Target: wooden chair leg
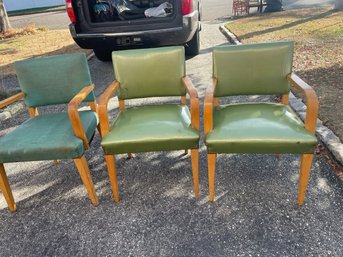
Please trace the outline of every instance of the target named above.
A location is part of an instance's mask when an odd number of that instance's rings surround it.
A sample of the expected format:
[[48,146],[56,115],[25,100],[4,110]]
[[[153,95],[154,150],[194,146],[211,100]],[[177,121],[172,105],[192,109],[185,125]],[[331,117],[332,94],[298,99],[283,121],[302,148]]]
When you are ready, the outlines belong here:
[[16,207],[10,186],[8,182],[8,179],[5,170],[4,165],[0,163],[0,188],[3,194],[8,205],[8,207],[12,212],[16,211]]
[[113,155],[105,155],[105,158],[107,165],[109,177],[112,189],[114,200],[117,204],[119,201],[118,187],[117,180],[115,162],[115,156]]
[[130,159],[133,158],[133,154],[132,153],[128,153],[128,157],[126,158]]
[[208,153],[208,172],[209,190],[209,199],[212,203],[214,200],[214,190],[215,174],[215,170],[216,160],[217,154],[215,153]]
[[102,137],[100,126],[100,122],[97,126],[97,130],[100,136],[101,139]]
[[315,155],[311,154],[304,154],[301,156],[300,171],[299,183],[298,198],[298,205],[300,206],[304,204],[305,195],[309,177],[312,163],[313,157]]
[[188,155],[188,149],[185,149],[184,155]]
[[195,197],[198,197],[199,195],[199,150],[197,149],[191,149],[191,153],[192,169],[193,181],[194,187],[194,191]]
[[61,163],[61,160],[53,160],[53,163],[56,165]]
[[99,203],[98,198],[96,194],[94,186],[90,173],[87,161],[84,155],[80,158],[74,159],[75,164],[82,180],[85,186],[88,193],[89,198],[91,202],[94,206],[97,206]]

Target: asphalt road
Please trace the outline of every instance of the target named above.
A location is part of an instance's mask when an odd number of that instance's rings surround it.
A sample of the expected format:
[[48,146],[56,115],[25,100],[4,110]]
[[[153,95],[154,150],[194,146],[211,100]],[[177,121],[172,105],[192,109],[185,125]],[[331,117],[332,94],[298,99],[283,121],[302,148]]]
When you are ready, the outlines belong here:
[[[127,160],[125,155],[117,155],[117,169],[121,202],[114,205],[98,134],[86,154],[101,205],[95,208],[91,205],[73,162],[69,160],[56,165],[49,161],[5,164],[18,209],[14,214],[9,212],[1,195],[0,202],[0,256],[198,256],[343,256],[343,218],[343,186],[330,167],[320,155],[314,159],[305,205],[300,209],[296,204],[299,155],[281,155],[280,159],[272,155],[245,155],[241,154],[219,155],[217,166],[215,203],[208,203],[206,151],[201,138],[200,161],[200,198],[195,200],[192,191],[191,164],[189,156],[183,156],[181,151],[144,153],[136,154],[135,158]],[[227,13],[223,11],[212,20],[204,20],[201,36],[201,54],[186,61],[187,72],[198,89],[202,111],[204,91],[211,81],[211,50],[214,45],[228,44],[217,28],[226,18]],[[103,63],[93,58],[89,63],[93,79],[96,85],[96,95],[100,94],[114,77],[112,63]],[[28,117],[24,112],[15,118],[0,124],[0,135],[6,133]],[[127,105],[131,106],[155,102],[175,102],[174,98],[129,101]],[[114,117],[118,111],[118,102],[114,97],[110,102],[110,117]],[[64,106],[43,108],[40,113],[65,110]],[[242,98],[223,99],[221,103],[242,101]]]

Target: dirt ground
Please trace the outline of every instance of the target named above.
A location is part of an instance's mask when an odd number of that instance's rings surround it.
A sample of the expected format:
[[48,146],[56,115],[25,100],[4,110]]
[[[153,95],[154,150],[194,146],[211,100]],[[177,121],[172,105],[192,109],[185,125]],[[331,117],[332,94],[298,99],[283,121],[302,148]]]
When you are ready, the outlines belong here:
[[285,40],[291,40],[295,42],[294,66],[294,71],[316,90],[318,95],[320,106],[319,113],[319,117],[327,127],[333,130],[338,137],[343,141],[343,98],[343,53],[342,49],[343,41],[343,12],[337,12],[331,8],[311,8],[307,9],[293,10],[268,14],[263,14],[247,17],[243,17],[228,23],[226,27],[236,35],[243,43]]

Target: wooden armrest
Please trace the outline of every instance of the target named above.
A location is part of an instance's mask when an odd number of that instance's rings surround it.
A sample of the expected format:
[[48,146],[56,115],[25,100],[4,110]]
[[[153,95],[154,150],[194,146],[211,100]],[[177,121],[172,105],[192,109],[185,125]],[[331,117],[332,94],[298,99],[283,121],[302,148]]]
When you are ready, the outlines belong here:
[[99,116],[100,124],[101,135],[104,136],[109,132],[109,122],[107,108],[109,100],[113,94],[117,91],[120,85],[121,84],[117,81],[113,81],[106,89],[99,98],[98,105],[98,112]]
[[197,129],[199,132],[200,128],[200,115],[199,104],[198,93],[195,87],[190,79],[186,76],[182,78],[183,85],[185,86],[186,90],[190,97],[191,120],[191,124],[193,128]]
[[20,92],[12,96],[1,101],[0,102],[0,108],[3,108],[23,98],[24,98],[25,94],[24,92]]
[[87,138],[79,115],[78,108],[82,101],[92,92],[94,88],[94,84],[93,84],[83,88],[69,103],[68,106],[68,113],[74,133],[74,135],[82,140],[86,149],[90,148],[89,147],[88,139]]
[[307,109],[305,123],[305,128],[314,134],[316,130],[316,124],[318,113],[318,98],[315,92],[311,86],[310,86],[295,74],[293,73],[287,76],[288,81],[292,84],[291,85],[297,89],[305,95],[306,99],[306,103]]
[[213,128],[213,110],[214,92],[217,85],[217,79],[215,78],[212,79],[212,84],[206,89],[204,103],[204,133],[205,135],[209,133]]

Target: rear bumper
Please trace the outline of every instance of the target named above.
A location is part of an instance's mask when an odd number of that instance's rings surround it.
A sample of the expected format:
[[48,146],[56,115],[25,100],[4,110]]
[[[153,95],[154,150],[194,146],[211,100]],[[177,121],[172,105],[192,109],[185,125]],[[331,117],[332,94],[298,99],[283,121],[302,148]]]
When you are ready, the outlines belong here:
[[165,28],[152,30],[136,31],[112,33],[77,33],[74,24],[70,24],[69,27],[71,34],[75,42],[82,48],[95,49],[97,48],[108,49],[133,48],[143,46],[153,47],[156,46],[179,45],[185,44],[190,41],[199,26],[198,17],[198,12],[193,12],[192,14],[183,16],[183,24],[179,27]]

